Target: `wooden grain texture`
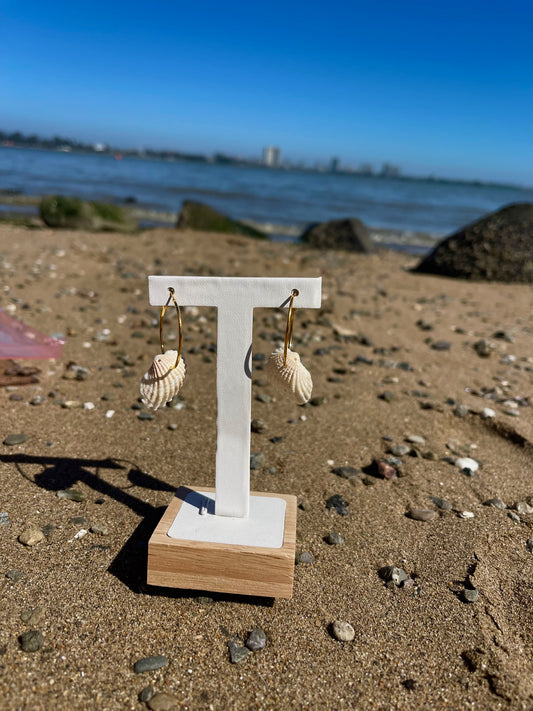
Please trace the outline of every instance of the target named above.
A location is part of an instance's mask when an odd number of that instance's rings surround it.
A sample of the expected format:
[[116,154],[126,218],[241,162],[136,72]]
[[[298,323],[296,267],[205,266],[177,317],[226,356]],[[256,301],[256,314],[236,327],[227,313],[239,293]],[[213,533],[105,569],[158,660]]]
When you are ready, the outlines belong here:
[[[170,538],[167,534],[186,496],[193,489],[180,487],[149,541],[147,582],[151,585],[247,595],[288,598],[292,597],[296,533],[296,496],[253,492],[251,496],[264,496],[283,499],[286,503],[284,538],[282,548],[271,548],[203,542]],[[201,489],[213,493],[215,489]]]

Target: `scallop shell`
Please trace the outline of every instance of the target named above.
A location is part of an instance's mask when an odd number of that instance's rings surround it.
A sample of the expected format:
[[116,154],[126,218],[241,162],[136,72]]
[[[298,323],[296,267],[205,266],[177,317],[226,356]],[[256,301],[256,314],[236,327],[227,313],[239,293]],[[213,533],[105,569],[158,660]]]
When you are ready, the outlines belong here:
[[284,357],[284,349],[282,346],[272,353],[267,361],[266,370],[267,375],[274,386],[279,385],[285,391],[289,391],[295,394],[299,404],[305,404],[311,397],[313,384],[311,376],[309,372],[301,362],[299,354],[288,349],[287,352],[286,364],[283,363]]
[[140,392],[143,404],[152,407],[156,410],[169,401],[177,394],[184,381],[186,370],[186,364],[181,356],[179,362],[175,368],[173,367],[175,363],[178,354],[176,350],[170,350],[162,354],[156,355],[150,368],[144,375],[141,381],[140,388]]

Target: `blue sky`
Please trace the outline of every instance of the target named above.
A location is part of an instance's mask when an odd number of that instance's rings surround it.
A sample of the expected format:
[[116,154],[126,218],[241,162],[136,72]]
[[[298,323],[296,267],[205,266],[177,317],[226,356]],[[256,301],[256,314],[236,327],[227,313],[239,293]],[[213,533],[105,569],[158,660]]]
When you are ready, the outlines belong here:
[[337,155],[345,164],[395,162],[407,173],[533,183],[533,4],[530,0],[441,2],[375,1],[294,2],[273,0],[169,2],[44,2],[5,0],[0,5],[0,128],[108,142],[122,146],[173,148],[186,151],[224,151],[249,157],[259,156],[263,145],[280,145],[284,156],[293,160],[326,161]]

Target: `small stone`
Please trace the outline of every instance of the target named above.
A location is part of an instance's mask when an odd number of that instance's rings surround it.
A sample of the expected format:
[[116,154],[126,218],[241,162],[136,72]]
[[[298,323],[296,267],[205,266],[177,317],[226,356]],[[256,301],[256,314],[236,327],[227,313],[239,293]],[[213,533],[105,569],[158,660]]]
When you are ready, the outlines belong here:
[[281,436],[272,436],[269,441],[272,443],[277,444],[281,443],[283,441],[283,437]]
[[326,509],[335,509],[339,515],[346,516],[349,514],[346,503],[341,495],[335,494],[328,498],[326,502]]
[[344,621],[337,620],[332,623],[331,628],[331,632],[334,638],[340,641],[347,642],[353,641],[355,637],[355,631],[351,624]]
[[56,495],[60,498],[69,500],[77,502],[84,502],[86,497],[84,493],[76,489],[71,488],[73,489],[59,490]]
[[413,444],[424,445],[426,442],[424,438],[424,437],[417,435],[409,435],[405,437],[405,441]]
[[155,694],[155,689],[151,686],[147,686],[142,689],[138,696],[139,701],[146,703],[147,702],[151,700]]
[[65,409],[75,409],[82,408],[83,404],[81,401],[75,400],[66,400],[61,403],[61,407]]
[[449,351],[451,347],[451,343],[447,341],[441,340],[432,343],[431,346],[432,349],[438,351]]
[[476,602],[479,598],[479,591],[476,589],[465,588],[463,591],[463,600],[468,603],[472,603]]
[[442,510],[449,511],[453,508],[450,502],[445,499],[438,497],[431,497],[432,502],[440,509]]
[[519,515],[513,511],[509,511],[508,513],[508,517],[513,521],[516,523],[521,523],[521,520]]
[[520,416],[520,412],[518,410],[514,409],[505,409],[502,413],[512,417],[518,417]]
[[45,403],[46,397],[43,395],[38,395],[30,399],[29,404],[33,406],[37,406],[42,405],[44,401]]
[[350,480],[354,479],[362,474],[361,470],[351,466],[339,466],[341,467],[336,467],[332,469],[332,473],[333,473],[343,478]]
[[41,619],[44,612],[44,608],[42,606],[38,606],[34,608],[27,608],[21,612],[21,621],[25,624],[32,626],[38,624]]
[[478,462],[471,458],[467,457],[460,457],[455,460],[454,465],[458,468],[464,473],[468,475],[472,475],[478,470],[479,466]]
[[309,404],[314,407],[317,407],[323,404],[325,400],[325,398],[321,396],[314,396],[316,397],[312,397],[309,401]]
[[275,466],[271,466],[267,468],[267,473],[271,475],[275,475],[277,472],[277,467]]
[[175,423],[170,423],[167,425],[167,429],[171,431],[175,431],[178,429],[178,425]]
[[230,657],[230,661],[235,664],[240,662],[244,660],[248,655],[250,650],[247,647],[238,645],[233,638],[228,641],[228,649]]
[[433,520],[436,516],[436,512],[434,510],[422,509],[410,509],[407,513],[408,517],[414,520],[425,522]]
[[527,539],[526,544],[526,549],[529,551],[527,552],[533,553],[533,538],[529,538],[531,539]]
[[162,692],[163,693],[158,693],[151,697],[147,704],[151,711],[172,711],[178,708],[178,702],[177,698],[166,693]]
[[300,510],[307,511],[311,510],[311,506],[310,502],[306,499],[302,499],[299,503],[298,506]]
[[13,582],[17,582],[24,576],[23,572],[16,569],[12,569],[8,571],[7,570],[6,577],[7,578]]
[[299,564],[313,564],[315,559],[312,553],[308,551],[304,551],[300,553],[299,553],[296,558],[296,563]]
[[496,413],[493,409],[486,407],[484,408],[483,408],[480,414],[483,420],[484,419],[489,419],[494,418],[496,417]]
[[20,635],[19,640],[22,651],[27,652],[35,652],[41,649],[44,641],[42,633],[38,630],[30,630]]
[[106,526],[98,524],[93,524],[89,529],[91,533],[98,535],[104,536],[108,534],[108,529]]
[[269,395],[265,393],[257,393],[256,397],[255,399],[260,402],[264,404],[270,404],[272,401],[272,397]]
[[492,498],[487,500],[482,504],[485,506],[491,506],[497,509],[501,510],[505,510],[508,506],[499,498]]
[[204,596],[199,596],[195,598],[197,603],[201,605],[213,604],[214,600],[212,597]]
[[3,444],[8,446],[12,446],[26,442],[29,437],[25,434],[21,433],[19,434],[10,434],[3,440]]
[[379,398],[388,403],[392,402],[395,398],[396,397],[394,393],[390,391],[386,390],[378,396]]
[[251,431],[255,433],[264,434],[268,429],[266,424],[261,418],[256,418],[251,420]]
[[45,537],[43,533],[40,529],[32,528],[28,528],[21,533],[18,538],[19,542],[25,545],[30,547],[35,545],[44,539]]
[[266,645],[266,635],[264,631],[260,628],[256,628],[251,631],[248,636],[246,640],[245,644],[247,648],[254,652],[263,649]]
[[490,356],[494,349],[494,345],[489,342],[485,339],[482,339],[473,344],[473,348],[479,357],[486,357]]
[[8,512],[0,512],[0,525],[9,525],[10,523]]
[[404,570],[395,566],[389,565],[381,568],[378,572],[380,577],[386,582],[393,582],[396,586],[400,586],[400,585],[409,578],[408,577]]
[[514,508],[518,514],[523,515],[529,515],[533,513],[533,507],[528,504],[525,501],[515,502]]
[[44,536],[48,538],[55,529],[56,527],[52,524],[48,523],[41,528],[41,530],[44,535]]
[[266,457],[264,453],[260,452],[254,452],[250,454],[250,470],[258,470],[264,468],[266,465]]
[[85,517],[81,516],[75,516],[70,519],[69,522],[74,525],[80,526],[84,526],[87,524],[87,520]]
[[325,541],[330,545],[340,545],[344,544],[344,540],[340,533],[333,531],[326,536]]
[[168,659],[163,655],[156,655],[143,658],[134,663],[133,671],[137,674],[149,671],[153,671],[162,668],[168,664]]
[[397,444],[390,447],[388,451],[392,454],[399,457],[407,455],[411,451],[411,447],[403,444]]
[[155,417],[153,414],[143,410],[143,411],[139,412],[138,419],[141,420],[146,421],[150,421],[155,419]]
[[397,476],[397,472],[396,468],[387,462],[383,460],[375,460],[374,463],[378,474],[381,478],[389,480]]
[[467,405],[459,404],[457,404],[453,411],[455,416],[462,418],[466,417],[470,411]]
[[473,519],[476,515],[474,513],[466,510],[462,511],[459,511],[457,515],[458,515],[458,517],[465,520],[469,519]]

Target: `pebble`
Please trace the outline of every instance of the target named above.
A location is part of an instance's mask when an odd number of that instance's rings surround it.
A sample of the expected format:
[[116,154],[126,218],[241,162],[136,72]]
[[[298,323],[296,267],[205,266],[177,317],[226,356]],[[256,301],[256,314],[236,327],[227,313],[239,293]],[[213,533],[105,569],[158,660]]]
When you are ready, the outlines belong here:
[[41,619],[44,612],[44,608],[42,606],[38,606],[34,608],[27,608],[20,613],[21,621],[25,624],[32,626],[36,625]]
[[12,401],[21,401],[23,400],[23,396],[21,394],[17,393],[13,393],[9,396],[9,400]]
[[251,631],[246,639],[245,646],[253,652],[263,649],[266,645],[266,635],[264,631],[260,628],[256,628]]
[[313,564],[315,559],[312,553],[308,551],[304,551],[300,553],[299,553],[296,558],[296,563],[299,564]]
[[473,344],[473,347],[479,357],[489,357],[494,349],[494,345],[489,342],[485,339],[482,339]]
[[10,523],[9,516],[8,512],[0,512],[0,525],[9,525]]
[[454,415],[458,417],[463,418],[467,416],[470,410],[469,410],[468,406],[462,404],[458,404],[454,409]]
[[115,412],[114,410],[107,410],[105,414],[105,417],[108,419],[112,418],[114,416]]
[[417,435],[409,435],[405,437],[405,441],[410,442],[408,443],[423,445],[426,443],[424,437]]
[[436,512],[434,510],[422,509],[410,509],[407,513],[408,517],[414,520],[421,521],[425,522],[433,520],[436,516]]
[[378,397],[386,402],[390,403],[391,402],[395,399],[395,395],[393,392],[386,390],[378,396]]
[[451,346],[451,343],[447,341],[441,340],[432,343],[431,347],[433,350],[440,351],[446,351],[450,350]]
[[523,501],[520,501],[515,503],[514,508],[518,514],[523,515],[528,515],[533,513],[533,507]]
[[404,570],[395,566],[389,565],[381,568],[378,572],[380,577],[386,582],[392,581],[396,586],[400,586],[402,583],[408,579],[408,577]]
[[330,545],[340,545],[344,544],[344,539],[341,535],[341,534],[335,531],[332,531],[326,536],[325,541]]
[[411,447],[403,444],[397,444],[390,447],[388,451],[392,454],[396,456],[403,456],[407,455],[411,451]]
[[309,404],[314,407],[317,407],[323,404],[325,400],[326,399],[322,396],[314,396],[316,397],[312,397],[309,401]]
[[454,465],[455,466],[460,469],[463,473],[472,474],[478,470],[479,466],[478,462],[471,458],[467,457],[460,457],[455,460]]
[[520,416],[520,412],[518,410],[514,409],[507,409],[503,410],[504,415],[505,414],[512,417],[518,417]]
[[349,515],[346,503],[343,498],[340,494],[335,494],[327,499],[326,504],[326,509],[335,509],[339,515],[345,516]]
[[155,419],[155,417],[153,414],[146,411],[141,411],[140,413],[139,411],[138,419],[145,421],[150,421]]
[[228,649],[230,657],[230,661],[235,664],[240,662],[244,660],[248,655],[250,650],[247,647],[238,645],[233,638],[228,641]]
[[76,489],[68,489],[64,490],[59,490],[56,495],[60,498],[69,500],[77,502],[83,502],[86,498],[84,493]]
[[432,502],[440,509],[443,510],[449,511],[453,508],[450,502],[445,499],[438,497],[431,497]]
[[497,509],[502,510],[503,510],[507,509],[507,505],[499,498],[492,498],[488,500],[487,500],[482,504],[485,506],[491,506]]
[[256,397],[255,399],[260,402],[266,404],[270,404],[272,401],[272,397],[269,395],[265,393],[257,393]]
[[482,419],[488,419],[495,418],[496,414],[496,413],[493,409],[486,407],[484,408],[483,408],[480,414],[481,414]]
[[508,513],[508,517],[516,523],[521,523],[521,520],[519,515],[513,511],[509,511]]
[[149,701],[150,701],[155,694],[155,689],[151,686],[145,686],[138,695],[139,702],[140,701],[145,703]]
[[44,395],[38,395],[30,399],[29,404],[33,406],[37,406],[42,404],[44,403],[46,399]]
[[479,591],[476,589],[465,588],[463,591],[463,600],[468,603],[472,603],[476,602],[479,598]]
[[355,631],[351,624],[345,621],[335,620],[331,626],[331,631],[334,638],[340,641],[347,642],[352,641],[355,637]]
[[40,529],[32,528],[28,528],[21,533],[18,538],[19,542],[25,545],[30,547],[35,545],[44,539],[45,537],[43,533]]
[[178,429],[178,425],[175,423],[170,423],[167,425],[167,429],[171,431],[175,431]]
[[531,539],[527,539],[526,544],[526,549],[529,551],[527,552],[533,553],[533,538],[529,538]]
[[66,400],[61,403],[61,407],[65,409],[75,409],[82,408],[83,404],[81,401],[75,400]]
[[91,533],[98,535],[104,536],[108,534],[108,529],[106,526],[98,524],[93,524],[89,529]]
[[16,569],[12,569],[6,572],[6,578],[7,578],[13,582],[17,582],[24,576],[23,572]]
[[162,693],[158,693],[151,697],[147,704],[151,711],[172,711],[178,708],[178,701],[175,697],[163,692]]
[[250,470],[258,470],[264,468],[266,465],[266,457],[264,453],[260,452],[254,452],[250,454]]
[[53,524],[47,523],[49,524],[44,525],[41,529],[45,537],[49,537],[54,530],[55,530],[55,526]]
[[343,478],[350,480],[354,479],[362,474],[361,470],[351,466],[339,466],[341,467],[336,467],[332,469],[332,473],[333,473]]
[[251,432],[262,434],[266,432],[268,428],[266,424],[262,419],[258,418],[254,418],[251,422]]
[[396,468],[387,462],[383,460],[375,460],[374,464],[377,470],[378,475],[387,480],[394,478],[397,474]]
[[35,652],[41,649],[44,641],[42,633],[38,630],[30,630],[20,635],[19,640],[21,648],[24,652]]
[[133,669],[136,674],[159,669],[167,665],[168,661],[167,657],[163,655],[155,655],[143,658],[135,662]]
[[70,519],[69,522],[74,525],[84,526],[87,524],[87,520],[85,517],[81,516],[75,516]]
[[21,433],[19,434],[10,434],[3,440],[3,444],[8,446],[12,446],[26,442],[28,438],[27,434]]
[[464,519],[473,519],[476,515],[472,512],[468,511],[464,510],[466,511],[459,511],[457,515],[458,515],[459,518]]
[[277,444],[281,443],[283,441],[283,437],[281,436],[272,436],[269,441],[272,443]]

